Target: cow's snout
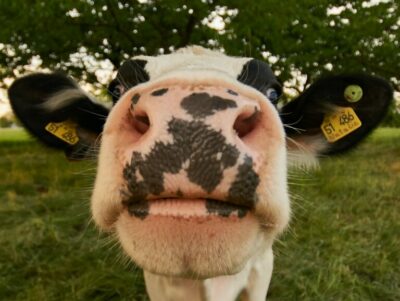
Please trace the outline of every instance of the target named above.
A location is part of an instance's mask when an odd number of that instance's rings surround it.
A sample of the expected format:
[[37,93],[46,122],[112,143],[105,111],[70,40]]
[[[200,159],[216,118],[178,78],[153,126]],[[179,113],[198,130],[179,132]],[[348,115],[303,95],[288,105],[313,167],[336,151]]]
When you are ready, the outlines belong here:
[[[121,150],[121,160],[124,164],[123,176],[125,181],[123,192],[123,202],[133,208],[133,204],[148,200],[164,198],[196,198],[222,200],[237,205],[253,208],[257,200],[256,190],[259,183],[259,169],[262,159],[257,149],[257,141],[254,137],[262,123],[263,114],[269,114],[262,111],[262,104],[228,87],[181,85],[152,86],[142,90],[133,90],[124,99],[126,111],[126,118],[121,118],[128,138],[119,146]],[[138,211],[143,216],[143,204]]]

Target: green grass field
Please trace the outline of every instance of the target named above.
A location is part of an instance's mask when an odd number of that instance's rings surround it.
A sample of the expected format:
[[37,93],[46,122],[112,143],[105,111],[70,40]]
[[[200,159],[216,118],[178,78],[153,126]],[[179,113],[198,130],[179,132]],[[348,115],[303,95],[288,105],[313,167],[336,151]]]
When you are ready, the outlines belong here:
[[[380,129],[355,151],[340,157],[323,159],[318,170],[306,173],[294,172],[290,180],[293,197],[293,217],[290,228],[275,245],[276,261],[268,300],[400,300],[400,129]],[[0,300],[147,300],[141,271],[128,262],[112,239],[98,232],[90,221],[89,198],[95,171],[95,162],[67,162],[62,154],[40,146],[22,131],[10,130],[0,130]]]

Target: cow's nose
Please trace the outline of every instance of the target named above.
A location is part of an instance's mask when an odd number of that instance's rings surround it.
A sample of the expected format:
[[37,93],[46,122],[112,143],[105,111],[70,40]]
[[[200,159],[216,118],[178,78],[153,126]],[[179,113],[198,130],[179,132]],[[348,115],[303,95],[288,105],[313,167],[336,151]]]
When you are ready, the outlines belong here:
[[[175,197],[229,200],[231,203],[253,207],[256,199],[256,192],[259,182],[258,172],[263,160],[262,152],[269,148],[261,134],[269,128],[265,121],[268,111],[265,100],[256,99],[229,86],[191,85],[176,84],[132,90],[122,101],[129,102],[129,126],[123,126],[126,136],[119,141],[124,154],[124,177],[129,201]],[[123,107],[117,106],[117,110]]]
[[[131,105],[132,127],[139,137],[146,135],[148,142],[153,139],[158,140],[173,132],[177,128],[172,126],[172,124],[177,125],[179,120],[184,121],[180,123],[184,128],[181,134],[191,136],[191,140],[186,142],[194,145],[202,145],[198,139],[207,137],[199,134],[206,129],[219,133],[230,143],[237,144],[237,138],[246,142],[246,137],[251,135],[260,122],[260,105],[255,101],[247,98],[243,96],[231,89],[218,87],[168,86],[168,87],[152,89],[139,93],[135,93],[131,98]],[[190,132],[189,127],[193,132]]]

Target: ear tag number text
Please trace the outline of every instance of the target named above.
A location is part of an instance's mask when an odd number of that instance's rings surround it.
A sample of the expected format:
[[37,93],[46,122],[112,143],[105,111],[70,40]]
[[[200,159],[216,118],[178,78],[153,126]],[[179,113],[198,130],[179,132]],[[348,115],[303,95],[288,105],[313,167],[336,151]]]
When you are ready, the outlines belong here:
[[322,131],[328,142],[332,143],[346,136],[361,126],[362,124],[352,107],[343,107],[332,113],[325,116],[324,120],[321,126]]
[[45,129],[52,134],[58,138],[71,145],[74,145],[79,142],[79,138],[76,131],[76,123],[69,121],[65,121],[63,122],[57,123],[53,123],[53,122],[46,125]]

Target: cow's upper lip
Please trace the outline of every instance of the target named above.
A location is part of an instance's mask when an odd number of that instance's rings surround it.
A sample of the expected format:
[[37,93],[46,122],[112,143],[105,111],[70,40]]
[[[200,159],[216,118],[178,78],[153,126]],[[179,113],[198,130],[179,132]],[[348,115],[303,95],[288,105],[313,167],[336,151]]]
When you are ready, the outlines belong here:
[[228,217],[233,214],[239,217],[244,217],[252,208],[248,206],[239,205],[226,201],[207,198],[184,198],[180,197],[178,198],[163,198],[146,200],[129,200],[123,201],[123,205],[130,214],[143,219],[149,215],[151,215],[185,217],[203,217],[213,215],[217,215],[223,217]]
[[143,199],[133,198],[129,198],[122,201],[123,206],[126,207],[137,205],[138,206],[142,205],[147,204],[150,202],[156,201],[181,200],[203,200],[208,201],[214,203],[217,207],[218,205],[223,206],[228,206],[240,208],[250,210],[254,208],[249,204],[232,199],[233,200],[227,200],[211,198],[193,197],[158,197],[160,198]]

